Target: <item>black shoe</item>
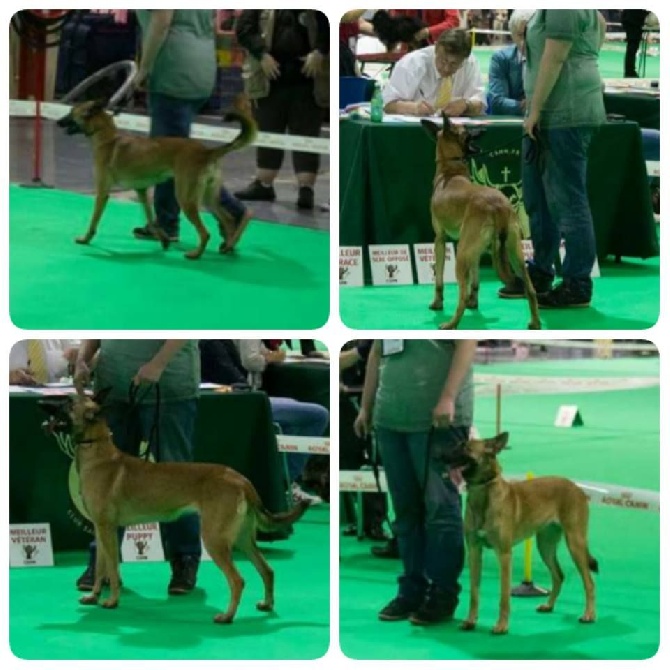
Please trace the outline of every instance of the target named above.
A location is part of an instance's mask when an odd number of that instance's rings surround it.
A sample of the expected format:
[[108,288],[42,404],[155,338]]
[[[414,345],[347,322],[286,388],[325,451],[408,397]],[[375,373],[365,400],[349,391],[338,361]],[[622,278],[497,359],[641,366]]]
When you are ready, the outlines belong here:
[[298,199],[296,204],[299,209],[310,210],[314,210],[314,192],[312,188],[307,186],[301,186],[299,189],[299,194]]
[[189,593],[195,588],[197,575],[200,559],[196,556],[179,556],[171,560],[172,573],[172,577],[168,586],[168,593],[171,595],[181,595]]
[[[552,275],[549,275],[536,268],[533,264],[528,264],[527,267],[530,278],[537,295],[543,295],[551,290],[554,279]],[[499,290],[498,293],[499,297],[505,299],[516,299],[525,297],[525,288],[522,279],[518,277],[514,277],[514,281]]]
[[652,208],[654,213],[658,215],[660,214],[660,186],[651,186],[651,194]]
[[378,618],[383,621],[400,621],[405,620],[411,617],[416,609],[417,609],[418,603],[414,603],[400,596],[398,596],[385,606],[378,614]]
[[512,282],[507,284],[502,288],[498,290],[498,297],[505,299],[520,299],[525,297],[525,288],[522,280],[515,276]]
[[376,546],[371,548],[371,552],[374,556],[379,558],[396,559],[400,558],[398,546],[397,538],[393,537],[387,543],[382,546]]
[[[138,227],[133,229],[133,235],[136,239],[143,240],[155,240],[160,239],[152,228],[148,226]],[[167,236],[170,242],[179,242],[179,236],[176,231],[166,232]]]
[[276,198],[276,194],[273,186],[264,186],[258,179],[254,179],[249,186],[242,190],[234,193],[235,197],[242,200],[255,201],[274,201]]
[[426,598],[421,606],[414,612],[410,615],[410,622],[415,625],[424,626],[440,623],[452,619],[458,603],[452,599],[442,598],[431,592]]
[[[79,591],[85,592],[89,592],[93,591],[95,579],[95,567],[92,563],[87,566],[85,570],[76,582],[76,586]],[[109,579],[105,578],[103,581],[103,586],[109,586]],[[122,580],[119,585],[123,585]]]
[[543,295],[538,295],[538,304],[540,308],[553,309],[582,308],[586,308],[590,306],[591,298],[591,290],[574,282],[563,281],[549,292]]

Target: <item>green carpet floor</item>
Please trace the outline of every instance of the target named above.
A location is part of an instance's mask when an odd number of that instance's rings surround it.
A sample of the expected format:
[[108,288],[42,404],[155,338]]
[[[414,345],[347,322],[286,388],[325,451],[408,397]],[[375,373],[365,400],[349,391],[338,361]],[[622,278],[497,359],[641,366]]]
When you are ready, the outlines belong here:
[[[372,558],[369,543],[350,538],[341,538],[340,585],[341,647],[347,656],[358,659],[645,659],[654,656],[660,643],[660,529],[658,513],[591,506],[590,546],[601,567],[596,579],[598,620],[592,627],[577,623],[584,604],[582,585],[563,543],[558,555],[567,579],[553,615],[540,615],[534,611],[541,599],[513,599],[509,635],[497,638],[489,633],[496,619],[499,588],[497,562],[491,550],[484,557],[480,622],[478,630],[469,634],[458,631],[458,623],[466,615],[469,590],[467,568],[461,581],[464,586],[455,622],[424,629],[405,623],[379,623],[376,612],[395,595],[395,582],[400,566],[398,561]],[[660,486],[659,447],[659,388],[651,388],[600,393],[558,393],[551,395],[504,395],[502,401],[502,427],[510,432],[510,450],[503,452],[502,465],[507,474],[562,475],[578,480],[617,484],[658,491]],[[483,374],[536,375],[544,372],[548,377],[594,375],[641,376],[658,375],[658,361],[569,361],[524,364],[516,363],[477,366],[476,371]],[[476,398],[475,425],[484,437],[495,431],[495,397]],[[578,404],[585,426],[566,429],[553,428],[555,413],[561,404]],[[534,549],[533,556],[533,579],[539,586],[549,587],[549,575]],[[523,575],[523,550],[520,545],[514,552],[513,585],[519,584]]]
[[92,197],[58,191],[26,189],[10,186],[10,313],[15,326],[26,329],[280,329],[284,328],[309,329],[321,327],[329,317],[329,234],[277,223],[255,221],[250,224],[234,256],[218,255],[219,235],[212,217],[205,215],[212,238],[205,253],[198,262],[185,259],[182,252],[194,247],[196,235],[190,223],[182,221],[182,240],[165,253],[158,243],[137,241],[131,235],[132,228],[144,224],[141,208],[137,203],[110,201],[94,241],[86,247],[75,244],[73,239],[86,231],[93,204]]
[[257,612],[254,604],[262,598],[262,582],[251,564],[239,555],[235,561],[247,584],[233,625],[214,625],[213,616],[227,606],[228,589],[224,578],[212,561],[201,564],[196,591],[188,596],[168,598],[166,589],[170,573],[167,563],[146,564],[128,563],[122,565],[123,588],[119,609],[113,610],[78,605],[74,582],[81,573],[86,558],[84,554],[58,555],[56,568],[27,568],[10,570],[10,643],[13,653],[20,658],[36,660],[58,659],[81,660],[119,659],[193,660],[214,659],[317,659],[327,652],[329,645],[329,509],[325,506],[311,510],[295,527],[295,532],[289,540],[261,546],[276,575],[276,611],[272,614]]
[[[602,276],[594,280],[594,297],[590,308],[567,310],[541,310],[540,315],[543,329],[570,330],[591,330],[644,329],[652,327],[658,321],[660,305],[659,258],[644,260],[625,259],[621,264],[606,262],[601,265]],[[353,329],[434,329],[450,319],[456,306],[458,289],[454,283],[445,286],[444,312],[432,312],[428,307],[433,297],[433,287],[416,285],[393,287],[344,287],[340,289],[340,313],[344,324]],[[502,300],[497,297],[497,291],[502,285],[491,268],[482,268],[479,311],[465,311],[459,330],[525,329],[530,321],[527,302],[519,300]]]

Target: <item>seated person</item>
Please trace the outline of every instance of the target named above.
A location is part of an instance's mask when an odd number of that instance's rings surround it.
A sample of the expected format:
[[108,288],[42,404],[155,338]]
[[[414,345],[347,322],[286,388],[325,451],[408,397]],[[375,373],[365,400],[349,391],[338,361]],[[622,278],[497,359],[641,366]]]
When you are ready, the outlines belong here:
[[457,29],[442,32],[435,45],[412,51],[398,61],[382,93],[385,113],[421,116],[431,116],[443,112],[449,116],[479,116],[486,110],[486,97],[478,62],[471,53],[471,42],[466,31]]
[[44,340],[22,340],[13,345],[10,354],[10,363],[9,384],[14,385],[31,386],[39,384],[58,382],[61,378],[69,376],[72,368],[77,358],[79,342],[75,340],[57,339],[46,339]]
[[490,62],[489,71],[489,95],[491,108],[490,113],[497,115],[523,116],[525,112],[525,95],[523,85],[523,70],[525,57],[523,53],[523,45],[526,25],[536,10],[523,9],[513,11],[509,21],[509,28],[513,44],[502,48],[494,52]]
[[459,28],[460,24],[460,16],[458,10],[439,9],[410,10],[404,9],[402,10],[390,10],[389,14],[393,17],[398,16],[412,16],[421,20],[427,26],[417,32],[414,36],[415,42],[427,41],[431,44],[435,44],[440,35],[445,31],[453,29]]
[[[253,389],[260,389],[262,385],[262,375],[267,366],[284,360],[286,353],[283,349],[269,350],[261,340],[200,340],[201,364],[202,381],[221,384],[248,383]],[[329,413],[327,409],[318,404],[300,402],[290,398],[276,397],[269,397],[273,421],[279,425],[285,435],[322,437],[329,423]],[[286,455],[292,495],[295,501],[307,500],[313,505],[323,503],[322,498],[310,495],[303,490],[298,482],[310,454],[292,453]]]

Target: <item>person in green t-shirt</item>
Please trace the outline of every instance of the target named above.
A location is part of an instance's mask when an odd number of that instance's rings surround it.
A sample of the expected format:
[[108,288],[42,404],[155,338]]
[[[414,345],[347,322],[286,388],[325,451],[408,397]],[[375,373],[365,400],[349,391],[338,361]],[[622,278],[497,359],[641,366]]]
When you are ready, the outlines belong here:
[[[527,24],[524,48],[526,60],[524,87],[527,103],[522,150],[523,159],[522,176],[524,205],[529,216],[534,255],[528,269],[537,292],[540,307],[551,308],[589,307],[592,297],[591,273],[596,259],[595,235],[586,185],[587,164],[589,147],[597,128],[606,121],[603,94],[603,84],[598,66],[598,55],[605,38],[605,20],[597,10],[538,10]],[[553,287],[556,260],[562,239],[565,243],[565,256],[561,269],[562,282]],[[507,287],[499,292],[502,298],[523,297],[523,284],[518,282],[511,290]]]
[[395,621],[409,618],[414,624],[427,625],[451,618],[458,604],[459,580],[464,565],[464,548],[462,518],[459,491],[446,473],[450,452],[468,439],[473,417],[473,390],[472,363],[476,349],[476,340],[376,340],[369,355],[360,412],[354,426],[357,435],[364,438],[373,427],[395,513],[394,528],[403,565],[397,596],[379,612],[382,621]]
[[[93,366],[95,390],[111,387],[104,411],[116,447],[126,453],[137,456],[141,441],[147,440],[149,452],[157,462],[189,462],[193,460],[195,424],[200,381],[200,360],[197,340],[84,340],[80,347],[75,369],[75,383],[78,390],[89,383]],[[191,592],[195,586],[201,554],[199,514],[188,514],[171,523],[160,524],[166,552],[172,568],[172,577],[167,591],[175,595]],[[77,581],[77,589],[91,592],[95,579],[95,542],[90,547],[88,567]],[[156,427],[156,402],[160,392],[160,402]]]
[[[192,123],[213,92],[217,76],[215,10],[185,10],[136,10],[143,37],[140,64],[133,83],[137,87],[147,83],[151,137],[189,137]],[[154,207],[158,226],[164,230],[173,242],[179,240],[179,206],[176,199],[173,178],[154,187]],[[236,227],[245,226],[252,213],[222,186],[219,193],[219,202],[230,214]],[[156,239],[150,227],[144,226],[132,230],[136,239]],[[221,235],[225,232],[220,224]]]

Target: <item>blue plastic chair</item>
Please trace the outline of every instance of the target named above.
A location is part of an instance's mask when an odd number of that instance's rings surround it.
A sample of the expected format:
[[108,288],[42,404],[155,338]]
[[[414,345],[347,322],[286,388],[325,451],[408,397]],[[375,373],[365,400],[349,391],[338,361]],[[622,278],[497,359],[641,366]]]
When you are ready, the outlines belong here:
[[339,109],[344,109],[349,105],[358,103],[369,102],[373,96],[375,81],[367,77],[340,77]]

